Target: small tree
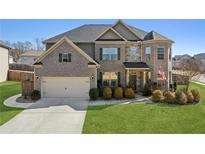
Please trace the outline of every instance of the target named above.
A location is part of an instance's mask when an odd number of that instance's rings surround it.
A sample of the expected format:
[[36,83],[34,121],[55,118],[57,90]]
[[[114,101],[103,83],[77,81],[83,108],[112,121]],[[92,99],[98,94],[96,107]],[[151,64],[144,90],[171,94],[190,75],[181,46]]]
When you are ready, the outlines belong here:
[[195,76],[199,74],[200,72],[200,61],[196,59],[193,57],[193,58],[185,60],[183,60],[181,61],[182,75],[187,76],[188,78],[187,84],[188,82],[188,84],[186,88],[186,91],[188,91],[189,86],[189,82],[193,76]]

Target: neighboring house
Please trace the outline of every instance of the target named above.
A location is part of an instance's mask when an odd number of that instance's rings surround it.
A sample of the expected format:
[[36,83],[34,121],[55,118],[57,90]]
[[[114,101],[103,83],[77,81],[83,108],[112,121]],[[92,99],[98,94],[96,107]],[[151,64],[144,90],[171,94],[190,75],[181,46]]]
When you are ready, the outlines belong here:
[[0,43],[0,82],[5,81],[7,80],[7,76],[9,67],[9,53],[10,47],[7,46]]
[[13,58],[10,54],[9,59],[9,64],[13,64],[14,62]]
[[45,51],[28,51],[24,52],[23,54],[21,54],[19,59],[17,63],[19,64],[32,65],[33,65],[35,61],[39,56],[40,58],[40,55]]
[[183,54],[185,55],[175,55],[172,61],[173,69],[181,69],[183,68],[182,64],[183,65],[187,62],[193,57],[187,54]]
[[185,65],[194,59],[198,61],[199,63],[199,68],[200,72],[205,72],[205,53],[199,53],[201,54],[197,54],[193,56],[193,57],[187,54],[181,55],[176,55],[173,59],[173,69],[177,69],[179,70],[184,68],[183,64],[184,65]]
[[38,58],[34,65],[35,79],[34,88],[41,91],[42,97],[88,97],[89,88],[103,87],[108,86],[112,87],[121,86],[125,87],[127,86],[131,86],[137,90],[142,90],[147,80],[151,79],[152,82],[162,82],[158,73],[160,71],[164,72],[166,77],[163,83],[169,85],[172,81],[171,73],[172,69],[172,53],[171,53],[173,41],[154,31],[147,32],[126,24],[120,20],[113,25],[103,24],[92,24],[84,25],[69,31],[53,37],[43,42],[46,46],[47,51]]
[[194,58],[200,61],[200,65],[199,68],[200,66],[200,71],[204,73],[205,71],[205,53],[199,53],[201,54],[197,54],[193,56]]

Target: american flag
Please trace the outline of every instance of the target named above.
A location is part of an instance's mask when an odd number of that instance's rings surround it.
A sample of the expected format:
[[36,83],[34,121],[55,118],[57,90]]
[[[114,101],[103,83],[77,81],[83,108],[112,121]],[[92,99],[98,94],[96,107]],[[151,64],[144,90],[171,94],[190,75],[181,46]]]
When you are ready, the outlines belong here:
[[166,80],[165,72],[159,70],[158,73],[159,76],[161,80]]

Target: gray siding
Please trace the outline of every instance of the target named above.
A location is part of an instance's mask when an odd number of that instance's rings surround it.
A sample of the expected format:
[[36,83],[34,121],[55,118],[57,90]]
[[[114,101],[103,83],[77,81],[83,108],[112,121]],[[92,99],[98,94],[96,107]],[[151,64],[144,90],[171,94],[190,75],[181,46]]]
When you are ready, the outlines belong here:
[[103,39],[101,40],[111,39],[115,40],[116,39],[123,39],[120,37],[111,30],[109,30],[99,38],[99,40]]
[[46,43],[46,50],[48,50],[51,46],[55,44],[56,43]]
[[94,59],[95,47],[94,43],[74,43],[80,48],[92,58]]
[[125,26],[120,23],[116,24],[118,25],[114,25],[116,26],[112,28],[116,29],[115,30],[125,38],[128,40],[139,40],[139,38],[137,38],[131,31],[130,33],[130,29],[129,31]]

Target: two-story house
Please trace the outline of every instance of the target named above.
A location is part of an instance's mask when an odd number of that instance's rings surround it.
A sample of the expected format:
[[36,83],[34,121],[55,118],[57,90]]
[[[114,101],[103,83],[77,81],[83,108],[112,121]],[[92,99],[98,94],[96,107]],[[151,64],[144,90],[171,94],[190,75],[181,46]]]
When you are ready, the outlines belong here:
[[46,40],[43,42],[46,46],[46,52],[39,57],[35,63],[35,89],[40,90],[43,97],[88,97],[89,89],[97,86],[102,87],[106,86],[115,87],[120,85],[124,87],[131,86],[137,90],[141,90],[148,79],[151,79],[152,82],[161,82],[162,78],[159,78],[159,71],[164,72],[165,76],[162,82],[168,84],[171,82],[172,60],[172,53],[171,53],[173,41],[154,31],[147,32],[126,24],[121,20],[119,20],[112,25],[106,24],[92,24],[84,25]]

